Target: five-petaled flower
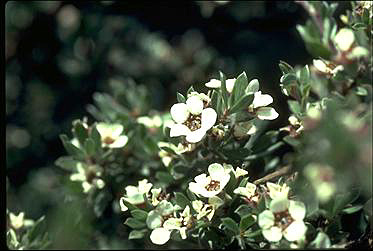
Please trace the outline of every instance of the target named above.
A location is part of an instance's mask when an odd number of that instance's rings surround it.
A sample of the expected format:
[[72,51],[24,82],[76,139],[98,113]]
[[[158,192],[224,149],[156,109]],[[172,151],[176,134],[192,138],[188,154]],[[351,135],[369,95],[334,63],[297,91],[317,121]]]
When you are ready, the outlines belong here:
[[230,180],[230,176],[229,172],[227,172],[223,166],[217,163],[209,165],[208,169],[209,177],[205,174],[201,174],[195,177],[195,182],[189,182],[189,190],[198,195],[209,198],[215,196],[220,193]]
[[130,185],[125,188],[126,192],[126,196],[121,197],[119,202],[120,204],[121,211],[127,211],[128,209],[126,205],[125,207],[124,201],[126,201],[134,205],[139,205],[145,203],[144,196],[144,194],[148,194],[148,193],[153,185],[150,182],[149,184],[147,179],[144,179],[140,181],[139,180],[137,188],[136,186]]
[[274,108],[270,107],[266,107],[273,102],[273,98],[268,94],[262,94],[261,91],[258,91],[254,93],[254,98],[253,103],[249,105],[248,109],[250,113],[254,113],[260,120],[272,120],[276,119],[279,115]]
[[172,106],[170,111],[172,118],[176,123],[170,126],[170,137],[186,136],[186,140],[190,143],[196,143],[202,140],[202,139],[208,130],[213,127],[217,119],[217,115],[216,111],[212,108],[205,108],[208,104],[204,96],[197,93],[192,93],[188,98],[185,103],[177,103]]
[[283,237],[291,242],[300,240],[304,238],[307,228],[303,220],[305,216],[306,212],[305,206],[302,202],[298,201],[290,200],[284,197],[280,197],[273,199],[270,203],[270,209],[266,210],[259,214],[258,219],[258,223],[262,230],[262,234],[268,241],[272,242],[276,242],[280,241]]
[[128,137],[125,135],[121,135],[123,131],[123,126],[119,124],[98,123],[96,126],[97,130],[100,134],[101,135],[102,147],[116,148],[120,148],[126,145],[128,141]]

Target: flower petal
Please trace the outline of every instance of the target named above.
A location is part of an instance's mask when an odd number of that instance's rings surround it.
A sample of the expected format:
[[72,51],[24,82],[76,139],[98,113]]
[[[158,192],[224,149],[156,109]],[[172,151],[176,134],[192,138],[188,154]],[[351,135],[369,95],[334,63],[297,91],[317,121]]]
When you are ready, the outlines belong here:
[[155,228],[152,232],[150,236],[151,241],[155,244],[158,245],[162,245],[166,243],[170,238],[171,231],[168,230],[164,228]]
[[260,107],[257,112],[257,115],[259,119],[264,120],[272,120],[276,119],[279,115],[274,108],[270,107]]
[[226,88],[228,92],[228,93],[232,93],[234,86],[234,84],[236,80],[236,78],[232,78],[234,79],[226,79]]
[[128,137],[124,135],[123,135],[119,137],[113,142],[114,143],[108,145],[110,149],[111,148],[120,148],[126,145],[128,141]]
[[196,115],[201,114],[201,113],[203,109],[203,102],[199,96],[195,95],[192,95],[194,96],[190,96],[186,101],[186,104],[188,111],[194,115]]
[[206,129],[205,131],[203,128],[199,128],[201,129],[198,129],[194,131],[190,131],[186,136],[186,140],[190,143],[196,143],[202,140],[202,139],[206,133]]
[[214,164],[210,164],[208,168],[208,173],[209,173],[212,180],[220,180],[222,176],[226,175],[224,167],[218,163],[212,163]]
[[267,210],[264,210],[263,212],[259,214],[258,219],[258,223],[260,227],[260,228],[264,229],[268,229],[272,227],[274,225],[275,219],[274,215],[271,211]]
[[175,104],[171,107],[170,112],[172,119],[177,123],[181,124],[185,122],[188,118],[189,117],[189,113],[187,105],[184,103],[178,103],[176,104]]
[[307,226],[305,225],[303,221],[299,221],[295,220],[297,221],[292,222],[284,231],[283,233],[285,238],[289,241],[295,241],[303,238],[307,230]]
[[339,32],[335,35],[334,40],[334,41],[336,45],[340,50],[345,51],[349,50],[355,40],[355,38],[354,34],[352,30],[347,28],[343,28],[339,30]]
[[204,130],[208,130],[212,127],[213,127],[216,122],[217,118],[217,114],[215,110],[212,108],[207,108],[202,111],[201,120],[201,128],[204,128]]
[[280,212],[286,211],[288,209],[289,205],[289,200],[285,197],[277,197],[271,201],[270,204],[270,208],[271,212],[275,213]]
[[303,202],[290,200],[289,211],[290,214],[292,218],[296,220],[300,220],[300,221],[304,219],[306,213],[306,209],[304,204]]
[[220,88],[221,84],[221,81],[216,79],[211,79],[209,82],[205,83],[205,86],[211,88]]
[[170,137],[175,137],[188,135],[191,131],[190,130],[186,125],[180,124],[172,124],[174,125],[170,126]]
[[261,94],[261,91],[259,91],[254,93],[254,99],[252,104],[254,108],[267,106],[273,102],[273,98],[268,94]]
[[262,233],[263,235],[268,241],[273,242],[277,242],[281,240],[282,238],[282,233],[280,228],[278,227],[271,227],[270,229],[266,229],[262,230]]

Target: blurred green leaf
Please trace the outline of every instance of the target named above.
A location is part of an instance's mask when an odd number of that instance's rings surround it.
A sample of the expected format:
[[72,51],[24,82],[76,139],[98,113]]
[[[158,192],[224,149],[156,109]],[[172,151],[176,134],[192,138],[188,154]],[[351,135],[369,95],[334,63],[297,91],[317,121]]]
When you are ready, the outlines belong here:
[[237,223],[232,219],[228,217],[224,218],[222,218],[221,221],[223,225],[224,226],[231,231],[236,234],[239,234],[239,228]]
[[134,229],[141,229],[146,227],[146,224],[143,222],[131,217],[129,217],[129,219],[128,217],[124,223],[125,224]]
[[147,230],[145,229],[143,230],[132,230],[129,234],[128,240],[129,238],[129,240],[134,239],[140,239],[144,238],[145,234]]
[[179,103],[185,103],[186,101],[186,99],[181,93],[177,92],[177,99]]
[[243,96],[229,109],[229,114],[232,114],[238,112],[238,111],[247,109],[249,105],[253,102],[254,98],[254,94],[247,94]]
[[242,217],[241,216],[241,220],[239,225],[240,231],[244,231],[251,226],[256,222],[255,218],[251,215],[246,215]]
[[131,210],[131,215],[137,220],[145,222],[148,214],[146,211],[139,209],[134,209],[136,210]]

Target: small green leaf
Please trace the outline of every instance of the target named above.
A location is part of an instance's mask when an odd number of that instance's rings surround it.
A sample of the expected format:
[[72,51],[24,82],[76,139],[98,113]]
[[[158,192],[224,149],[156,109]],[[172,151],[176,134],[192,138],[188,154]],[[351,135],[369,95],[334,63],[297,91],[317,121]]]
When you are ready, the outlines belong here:
[[248,84],[248,80],[245,72],[243,72],[236,78],[232,92],[232,96],[231,94],[230,99],[231,104],[233,104],[243,96],[245,92],[245,90]]
[[221,84],[221,88],[222,94],[224,105],[224,110],[228,108],[228,92],[226,88],[226,76],[220,71],[219,70]]
[[284,86],[289,85],[296,83],[297,79],[296,75],[293,73],[289,73],[284,75],[280,78],[280,81]]
[[363,205],[357,205],[355,206],[349,207],[342,210],[342,212],[348,214],[352,214],[362,209],[363,207]]
[[190,87],[187,92],[187,97],[191,92],[195,92],[195,91],[193,87],[194,86],[190,86]]
[[158,180],[166,184],[169,184],[173,182],[174,180],[173,176],[166,172],[162,171],[158,171],[155,176]]
[[245,93],[249,94],[250,93],[254,93],[259,91],[260,85],[258,80],[256,79],[252,79],[254,80],[251,80],[247,86],[246,90],[245,88]]
[[96,152],[95,142],[90,138],[86,138],[85,142],[84,143],[84,147],[86,152],[89,156],[93,156]]
[[214,110],[218,111],[217,107],[218,105],[219,100],[218,99],[220,98],[218,92],[215,90],[213,90],[211,96],[211,106]]
[[185,208],[186,206],[191,204],[188,198],[183,194],[179,192],[175,192],[174,195],[175,193],[175,198],[176,204],[180,206],[181,208]]
[[75,156],[79,159],[84,159],[84,151],[78,148],[71,143],[66,135],[62,134],[64,135],[60,135],[60,139],[61,139],[65,149],[68,153],[69,154]]
[[136,219],[140,221],[145,221],[147,217],[148,213],[145,211],[140,209],[136,209],[131,211],[131,215]]
[[131,217],[129,217],[129,219],[128,217],[124,223],[125,224],[134,229],[141,229],[147,226],[146,225],[144,222],[143,222]]
[[76,165],[80,162],[76,160],[75,160],[70,156],[61,156],[55,161],[55,165],[60,167],[66,170],[71,171],[76,171]]
[[300,83],[304,85],[308,83],[309,82],[310,74],[309,70],[308,65],[305,65],[300,71],[300,75],[299,79]]
[[280,59],[279,67],[282,72],[284,75],[290,73],[294,73],[294,71],[293,67],[284,61],[281,61]]
[[346,205],[354,202],[358,197],[360,193],[360,190],[356,188],[355,189],[351,189],[351,190],[341,194],[337,194],[335,197],[332,213],[334,215],[338,214]]
[[44,233],[46,229],[45,216],[43,216],[39,218],[32,227],[27,234],[29,242],[33,242],[35,240]]
[[241,205],[233,212],[237,214],[242,218],[252,213],[250,212],[252,211],[250,207],[248,205],[244,204]]
[[254,94],[249,94],[242,96],[229,110],[229,114],[232,114],[237,112],[243,110],[247,109],[249,105],[253,102],[254,96]]
[[292,113],[296,115],[299,115],[301,112],[301,107],[298,101],[294,100],[288,100],[288,102],[289,108]]
[[168,153],[172,154],[173,155],[177,155],[175,151],[169,147],[163,146],[159,148],[167,152]]
[[246,215],[242,217],[241,216],[240,226],[239,224],[240,231],[244,231],[255,223],[256,221],[252,215]]
[[358,30],[363,30],[367,28],[366,25],[366,24],[359,22],[352,25],[352,27],[353,29]]
[[236,234],[240,233],[239,232],[239,228],[237,223],[232,219],[228,217],[224,218],[221,219],[223,225],[228,229]]
[[96,125],[95,125],[91,127],[91,133],[90,135],[95,144],[96,150],[96,151],[100,151],[102,147],[101,138],[101,136],[96,127]]
[[83,123],[79,120],[75,120],[73,123],[73,126],[72,131],[74,135],[78,140],[80,144],[84,144],[85,140],[88,136],[88,130],[84,127]]
[[177,92],[177,101],[180,103],[185,103],[186,101],[186,99],[181,93]]
[[144,237],[147,230],[145,229],[143,230],[132,230],[129,234],[128,240],[129,238],[129,240],[134,239],[142,239]]

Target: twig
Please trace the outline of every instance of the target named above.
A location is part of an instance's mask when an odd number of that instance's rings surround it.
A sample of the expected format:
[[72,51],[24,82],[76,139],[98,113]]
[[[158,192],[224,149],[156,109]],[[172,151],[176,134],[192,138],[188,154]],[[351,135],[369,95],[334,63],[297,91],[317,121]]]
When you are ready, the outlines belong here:
[[261,178],[254,181],[253,183],[256,185],[260,184],[273,179],[277,177],[281,176],[290,172],[291,166],[289,165],[283,167],[278,170],[274,171],[274,172],[267,175]]

